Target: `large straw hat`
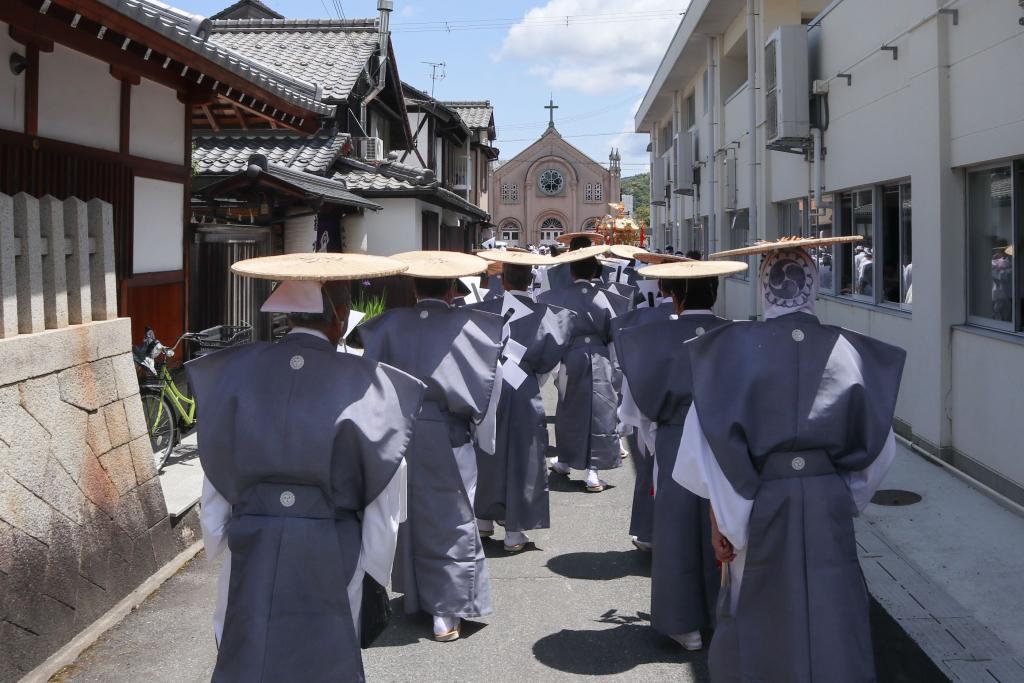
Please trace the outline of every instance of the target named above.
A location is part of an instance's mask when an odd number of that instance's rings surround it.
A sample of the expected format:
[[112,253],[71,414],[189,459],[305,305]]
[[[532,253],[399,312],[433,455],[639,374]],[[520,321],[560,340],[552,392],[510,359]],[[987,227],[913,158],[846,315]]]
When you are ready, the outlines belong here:
[[406,271],[408,266],[400,261],[385,257],[360,254],[342,253],[297,253],[248,259],[234,263],[231,267],[232,272],[242,276],[277,281],[302,280],[318,282],[363,279],[393,275]]
[[537,254],[527,251],[522,251],[500,250],[495,249],[478,252],[476,255],[486,260],[491,261],[516,265],[531,266],[552,265],[556,262],[554,258],[548,255]]
[[748,264],[744,262],[730,261],[707,261],[687,260],[689,261],[665,263],[647,266],[638,270],[639,274],[647,278],[670,279],[682,279],[723,276],[742,272],[747,270]]
[[610,245],[610,252],[617,257],[627,259],[637,259],[639,254],[644,254],[648,253],[646,249],[630,245],[618,244]]
[[556,241],[565,245],[569,245],[572,240],[578,237],[585,237],[589,239],[592,245],[596,245],[605,244],[605,237],[599,233],[593,232],[572,232],[570,233],[565,233],[556,237]]
[[748,247],[712,253],[709,258],[728,258],[768,252],[783,249],[819,247],[842,243],[851,243],[860,241],[865,238],[860,235],[849,235],[847,236],[837,236],[821,238],[785,238],[775,241],[764,241]]
[[583,248],[563,253],[558,256],[551,258],[550,263],[557,264],[569,263],[582,260],[589,258],[595,258],[603,255],[608,252],[608,247],[603,245],[596,245],[589,247]]
[[412,251],[392,255],[390,258],[407,264],[409,269],[402,273],[406,276],[437,279],[454,278],[483,273],[487,268],[487,261],[473,255],[459,252],[443,251]]
[[657,264],[683,262],[695,260],[684,256],[669,254],[664,254],[648,252],[644,252],[636,255],[635,260],[652,265]]

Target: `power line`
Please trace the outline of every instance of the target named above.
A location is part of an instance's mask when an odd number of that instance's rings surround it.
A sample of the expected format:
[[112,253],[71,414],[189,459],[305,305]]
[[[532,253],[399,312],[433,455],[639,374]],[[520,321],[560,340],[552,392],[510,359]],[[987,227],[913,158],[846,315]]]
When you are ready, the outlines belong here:
[[[559,117],[559,123],[574,122],[593,117],[614,109],[623,103],[634,99],[635,95],[629,95],[604,107],[579,114]],[[532,121],[534,122],[515,123],[509,124],[504,122],[501,126],[502,130],[538,127],[546,125],[547,121]]]
[[[565,138],[594,137],[614,135],[641,135],[645,133],[637,133],[630,131],[615,131],[611,132],[593,133],[586,134],[560,135],[560,137]],[[512,142],[536,141],[539,138],[505,139],[499,138],[495,141],[502,144]]]
[[662,20],[674,17],[682,17],[686,12],[676,11],[654,11],[650,12],[568,15],[559,17],[540,17],[532,19],[470,20],[456,20],[421,22],[403,22],[392,25],[392,31],[409,33],[424,32],[451,32],[502,30],[513,27],[524,28],[568,28],[573,26],[615,23],[631,23]]

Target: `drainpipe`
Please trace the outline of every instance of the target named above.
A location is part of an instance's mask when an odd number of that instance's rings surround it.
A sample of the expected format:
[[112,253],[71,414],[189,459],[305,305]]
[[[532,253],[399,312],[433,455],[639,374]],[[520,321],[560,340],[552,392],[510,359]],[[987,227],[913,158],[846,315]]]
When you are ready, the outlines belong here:
[[386,82],[387,65],[389,57],[388,51],[390,14],[394,7],[394,0],[378,0],[379,22],[379,64],[377,77],[375,83],[368,94],[362,100],[360,106],[360,127],[365,136],[369,136],[367,128],[367,107],[384,89]]
[[822,146],[822,131],[818,128],[811,128],[812,146],[812,153],[813,155],[812,162],[813,194],[815,201],[815,207],[818,212],[822,204],[822,156],[821,152]]
[[709,242],[708,246],[709,254],[718,251],[717,216],[717,186],[716,175],[718,143],[715,126],[716,100],[715,80],[716,76],[716,38],[708,35],[707,51],[708,73],[708,94],[709,130],[708,143],[708,186]]
[[[750,239],[755,240],[761,237],[758,220],[758,162],[759,148],[757,138],[757,91],[756,69],[758,50],[758,43],[756,39],[756,0],[747,0],[747,49],[748,129],[751,135],[748,142],[749,156],[749,201],[748,218]],[[751,256],[748,276],[750,301],[749,320],[756,320],[758,315],[757,256]]]
[[682,219],[682,210],[683,196],[675,193],[680,185],[680,174],[684,172],[679,163],[679,142],[682,124],[681,118],[680,91],[673,91],[673,109],[672,113],[673,137],[671,152],[670,166],[673,170],[673,176],[672,185],[673,191],[670,197],[672,204],[672,244],[677,245],[686,252],[689,241],[689,236],[683,241],[680,228]]

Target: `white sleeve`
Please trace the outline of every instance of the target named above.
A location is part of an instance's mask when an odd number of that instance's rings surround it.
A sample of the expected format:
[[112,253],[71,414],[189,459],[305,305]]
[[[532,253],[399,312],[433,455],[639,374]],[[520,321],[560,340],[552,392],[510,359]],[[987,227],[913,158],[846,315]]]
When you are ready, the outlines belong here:
[[362,519],[362,540],[359,558],[356,569],[347,589],[352,616],[357,635],[359,632],[363,577],[368,572],[380,586],[388,587],[397,544],[398,526],[407,519],[407,466],[404,459],[391,480],[382,492],[364,509]]
[[200,521],[207,560],[213,562],[223,555],[223,561],[218,579],[218,590],[213,617],[213,624],[216,640],[219,646],[222,634],[227,604],[231,566],[231,556],[226,537],[226,528],[231,516],[231,505],[216,489],[204,475],[200,506]]
[[492,390],[487,409],[480,422],[472,424],[472,429],[476,443],[486,454],[493,455],[496,451],[497,419],[497,411],[503,387],[504,375],[502,364],[500,361],[497,365]]
[[696,408],[692,406],[687,415],[672,476],[675,481],[696,495],[710,500],[720,532],[732,543],[735,549],[740,550],[747,547],[750,514],[754,503],[736,492],[722,471],[702,430]]
[[653,454],[655,441],[656,425],[642,413],[636,403],[628,383],[628,379],[624,375],[621,390],[622,399],[617,412],[618,422],[627,427],[635,427],[638,431],[638,438],[646,449],[647,454]]
[[881,452],[871,465],[860,471],[851,472],[847,471],[841,473],[849,488],[858,513],[863,512],[886,475],[896,456],[895,434],[891,428],[889,434]]

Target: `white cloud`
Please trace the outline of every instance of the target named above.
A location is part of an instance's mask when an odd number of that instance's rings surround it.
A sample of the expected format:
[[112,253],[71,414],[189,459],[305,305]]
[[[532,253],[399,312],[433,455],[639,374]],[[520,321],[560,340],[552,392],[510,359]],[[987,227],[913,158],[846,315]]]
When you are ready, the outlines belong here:
[[[515,60],[527,63],[528,73],[542,79],[551,89],[569,89],[592,95],[614,92],[624,87],[642,87],[649,83],[681,19],[680,15],[670,15],[655,19],[633,20],[624,17],[624,7],[634,16],[652,12],[683,11],[688,4],[688,0],[631,0],[628,5],[620,0],[549,0],[546,4],[529,10],[521,21],[510,28],[496,57],[500,60]],[[610,15],[623,16],[623,21],[607,21],[593,15]],[[544,23],[569,16],[569,25]]]
[[624,178],[644,171],[639,165],[646,166],[650,160],[646,149],[650,139],[647,134],[634,134],[634,117],[643,99],[639,97],[629,108],[622,124],[622,132],[611,138],[609,146],[618,149],[622,158],[623,169],[622,174]]
[[404,18],[413,17],[416,13],[416,9],[414,5],[403,2],[399,8],[398,15]]

